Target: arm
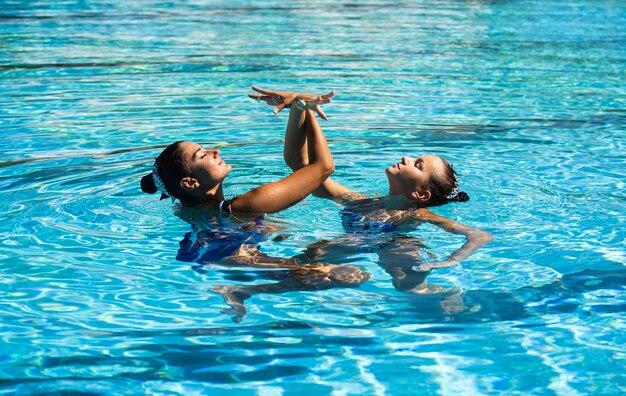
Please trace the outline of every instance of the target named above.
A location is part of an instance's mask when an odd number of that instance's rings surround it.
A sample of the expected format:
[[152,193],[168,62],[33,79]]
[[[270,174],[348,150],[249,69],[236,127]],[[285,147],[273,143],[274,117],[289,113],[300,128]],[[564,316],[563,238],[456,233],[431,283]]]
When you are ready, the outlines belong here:
[[299,126],[302,122],[312,125],[306,129],[308,144],[308,155],[312,158],[311,162],[282,180],[261,186],[235,198],[231,202],[231,211],[249,213],[273,213],[287,208],[302,200],[320,186],[334,170],[334,163],[324,135],[311,110],[302,111],[293,106],[291,112],[289,122]]
[[[298,120],[297,106],[290,106],[295,101],[304,100],[304,107],[312,109],[323,119],[327,120],[326,116],[319,105],[329,103],[334,95],[334,92],[319,96],[272,90],[261,89],[253,86],[252,89],[259,94],[249,94],[250,98],[264,101],[270,105],[276,106],[273,112],[276,114],[286,107],[291,107],[290,119],[287,125],[285,134],[284,157],[286,163],[294,172],[308,165],[311,161],[315,161],[314,154],[310,154],[310,150],[307,139],[310,132],[308,129],[319,127],[314,117],[304,122]],[[313,192],[314,196],[325,198],[338,199],[342,198],[355,199],[363,197],[344,186],[328,178],[325,182]]]
[[430,263],[425,263],[419,266],[419,270],[426,271],[432,268],[441,268],[450,267],[458,264],[467,258],[476,250],[492,240],[492,236],[486,232],[472,228],[438,215],[425,208],[423,208],[411,213],[419,220],[428,222],[437,226],[451,233],[465,236],[466,242],[442,262]]

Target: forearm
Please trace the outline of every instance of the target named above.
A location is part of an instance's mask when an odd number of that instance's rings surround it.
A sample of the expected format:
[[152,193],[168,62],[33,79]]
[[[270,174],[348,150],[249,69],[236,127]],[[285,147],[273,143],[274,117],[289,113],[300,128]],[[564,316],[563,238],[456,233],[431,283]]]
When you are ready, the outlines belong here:
[[463,245],[444,260],[437,262],[424,262],[413,267],[414,270],[419,271],[428,271],[434,268],[446,268],[458,265],[470,256],[473,252],[493,239],[488,233],[479,230],[475,230],[476,234],[467,237],[467,241]]
[[473,230],[470,234],[466,235],[466,242],[458,249],[449,256],[446,260],[452,262],[453,265],[461,262],[468,258],[472,253],[489,242],[493,239],[488,233],[481,231],[477,230]]
[[414,212],[419,220],[428,222],[437,226],[448,232],[459,235],[463,235],[467,240],[460,248],[455,251],[442,262],[437,265],[433,265],[433,267],[447,267],[456,265],[466,259],[475,251],[493,239],[489,233],[469,227],[441,216],[435,214],[424,208]]

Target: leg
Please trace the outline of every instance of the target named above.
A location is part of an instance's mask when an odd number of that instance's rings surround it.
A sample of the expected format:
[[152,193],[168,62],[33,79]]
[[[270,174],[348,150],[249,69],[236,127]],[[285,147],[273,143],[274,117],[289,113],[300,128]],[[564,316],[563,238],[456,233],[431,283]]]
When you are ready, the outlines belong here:
[[285,133],[284,156],[285,162],[293,172],[309,164],[308,149],[307,140],[305,131],[306,115],[304,111],[298,109],[297,106],[291,106],[289,117]]
[[[308,132],[315,128],[321,128],[313,112],[304,112],[297,109],[297,106],[292,106],[290,112],[285,134],[284,157],[285,162],[293,172],[300,169],[315,160],[315,155],[309,146],[306,137]],[[329,177],[319,188],[314,191],[312,195],[323,198],[334,198],[353,193],[350,189],[334,181]]]
[[232,314],[232,320],[237,323],[241,322],[247,313],[244,301],[253,295],[261,293],[279,294],[294,291],[304,291],[325,290],[337,287],[356,287],[369,279],[370,275],[366,272],[357,267],[345,265],[315,264],[304,264],[292,268],[285,274],[278,273],[274,274],[283,278],[277,283],[245,286],[217,286],[212,290],[222,295],[226,304],[231,308],[220,311],[223,313]]
[[346,236],[333,239],[322,240],[309,244],[303,253],[293,258],[300,263],[321,263],[325,262],[338,263],[348,263],[354,260],[350,257],[356,254],[364,252],[363,247],[371,248],[370,244],[366,241],[362,241],[356,236]]

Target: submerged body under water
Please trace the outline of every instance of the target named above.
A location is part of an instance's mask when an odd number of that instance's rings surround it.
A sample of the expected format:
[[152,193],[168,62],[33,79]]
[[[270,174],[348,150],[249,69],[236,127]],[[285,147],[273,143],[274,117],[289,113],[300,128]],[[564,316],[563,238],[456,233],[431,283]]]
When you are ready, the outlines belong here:
[[[0,323],[0,394],[210,394],[348,393],[370,395],[451,394],[624,394],[626,219],[625,179],[626,75],[626,5],[620,1],[509,1],[315,2],[170,2],[116,1],[65,2],[0,0],[0,220]],[[340,206],[313,197],[279,214],[265,217],[261,225],[283,227],[268,232],[250,228],[231,234],[245,223],[196,229],[173,214],[170,203],[141,194],[138,184],[161,148],[182,139],[218,148],[233,167],[225,193],[229,198],[289,174],[282,157],[285,115],[272,116],[270,108],[246,98],[251,85],[314,92],[337,91],[332,103],[323,107],[330,121],[322,123],[337,167],[332,179],[369,196],[387,193],[384,169],[404,155],[437,154],[452,162],[471,201],[432,208],[435,213],[489,233],[495,238],[456,267],[415,272],[415,261],[441,260],[457,249],[464,240],[429,224],[386,231],[367,223],[357,233],[344,229]],[[355,274],[354,287],[339,287],[328,278],[332,264]],[[263,258],[270,268],[223,262],[235,251],[243,246],[249,260]],[[213,252],[192,249],[202,239],[220,240]],[[306,271],[275,267],[279,262],[303,265]],[[256,295],[236,295],[239,287]]]

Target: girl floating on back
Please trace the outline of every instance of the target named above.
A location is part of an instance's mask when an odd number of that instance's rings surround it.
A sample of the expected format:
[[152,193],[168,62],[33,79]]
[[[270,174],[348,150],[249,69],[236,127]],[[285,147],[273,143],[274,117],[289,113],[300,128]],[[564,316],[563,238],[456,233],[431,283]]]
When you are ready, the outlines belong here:
[[[434,155],[425,155],[418,157],[403,156],[399,162],[388,167],[385,172],[389,183],[389,193],[381,198],[367,198],[328,178],[313,192],[315,196],[332,199],[344,205],[342,220],[344,228],[351,237],[330,241],[321,241],[309,247],[307,255],[314,255],[311,251],[326,253],[316,254],[319,260],[327,259],[333,247],[346,254],[346,245],[365,245],[356,250],[377,251],[381,259],[381,264],[393,277],[396,288],[403,291],[420,292],[427,291],[426,272],[433,268],[439,268],[457,265],[477,249],[493,239],[488,233],[458,223],[432,213],[427,207],[441,205],[451,202],[464,202],[469,200],[469,196],[460,190],[456,173],[450,164],[442,158]],[[426,262],[417,254],[423,244],[415,238],[404,236],[392,238],[383,242],[367,235],[391,233],[397,231],[411,231],[422,222],[429,222],[451,233],[463,235],[466,239],[465,244],[441,262]],[[286,129],[284,152],[285,163],[295,172],[310,164],[308,137],[303,128],[291,123]],[[263,89],[252,87],[258,94],[250,94],[251,98],[264,101],[275,108],[275,113],[289,106],[299,98],[298,93]],[[364,236],[358,243],[359,235]]]
[[317,290],[339,287],[354,287],[369,279],[369,274],[354,266],[319,263],[311,264],[303,263],[292,258],[269,257],[259,250],[259,244],[270,233],[276,230],[258,214],[273,213],[289,207],[300,201],[321,185],[334,169],[334,163],[323,133],[315,117],[314,110],[324,117],[319,105],[330,102],[333,92],[322,96],[302,95],[291,108],[288,127],[305,131],[310,150],[307,155],[311,162],[289,176],[278,181],[260,186],[228,200],[224,196],[223,183],[233,167],[223,160],[219,150],[207,149],[196,143],[182,141],[171,144],[156,159],[153,165],[152,172],[142,178],[141,187],[145,193],[161,193],[161,198],[171,197],[179,200],[181,204],[177,209],[177,215],[189,223],[192,229],[181,242],[177,257],[181,261],[197,263],[194,267],[198,272],[204,271],[207,265],[216,264],[222,268],[236,267],[263,268],[260,276],[277,282],[262,285],[244,286],[218,286],[213,290],[221,294],[230,308],[221,312],[233,314],[233,321],[239,322],[247,314],[243,301],[257,293],[283,293],[288,291]]

